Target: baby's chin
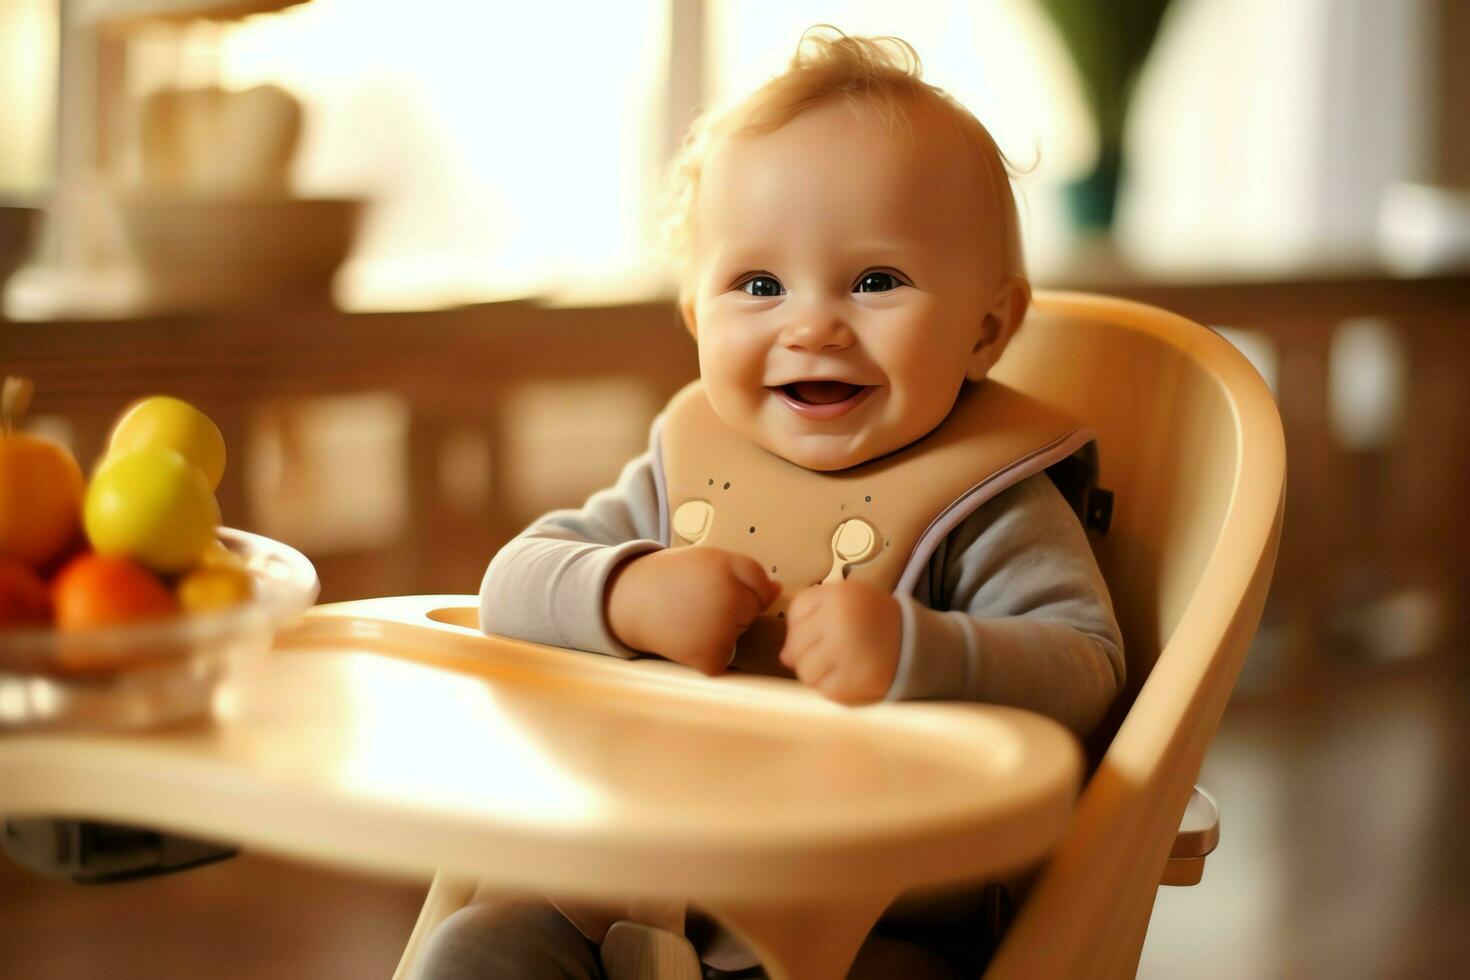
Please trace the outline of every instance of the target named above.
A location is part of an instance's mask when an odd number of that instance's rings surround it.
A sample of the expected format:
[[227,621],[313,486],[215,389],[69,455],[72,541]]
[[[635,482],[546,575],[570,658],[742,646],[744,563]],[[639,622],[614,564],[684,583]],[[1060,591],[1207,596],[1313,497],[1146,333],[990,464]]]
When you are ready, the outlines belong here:
[[851,468],[886,454],[889,450],[874,446],[866,433],[848,434],[805,434],[801,435],[758,433],[754,441],[764,449],[794,464],[813,471],[834,472]]
[[762,448],[794,464],[813,471],[832,472],[849,469],[895,453],[924,438],[942,422],[941,418],[930,423],[904,426],[869,424],[848,432],[794,432],[777,428],[762,427],[745,435]]

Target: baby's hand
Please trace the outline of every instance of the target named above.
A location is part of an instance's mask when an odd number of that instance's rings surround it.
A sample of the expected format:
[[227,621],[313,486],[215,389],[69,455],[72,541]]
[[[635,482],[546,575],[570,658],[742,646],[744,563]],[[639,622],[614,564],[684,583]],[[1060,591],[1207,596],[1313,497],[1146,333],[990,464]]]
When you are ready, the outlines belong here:
[[830,699],[845,704],[868,703],[882,699],[889,690],[897,670],[901,639],[901,616],[898,602],[892,595],[864,582],[846,580],[807,588],[796,595],[786,613],[787,636],[779,658],[783,664],[794,670],[800,680]]
[[605,596],[607,622],[616,639],[632,649],[654,653],[714,676],[728,667],[737,638],[780,593],[780,588],[753,559],[716,548],[689,547],[652,552],[631,559],[617,567],[609,581]]

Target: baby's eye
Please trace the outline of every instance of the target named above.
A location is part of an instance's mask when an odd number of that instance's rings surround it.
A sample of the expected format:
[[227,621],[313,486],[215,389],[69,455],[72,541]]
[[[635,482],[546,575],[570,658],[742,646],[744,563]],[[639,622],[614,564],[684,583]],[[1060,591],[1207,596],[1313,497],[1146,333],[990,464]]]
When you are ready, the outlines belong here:
[[784,295],[785,291],[781,283],[773,277],[764,275],[757,275],[745,280],[740,287],[743,292],[756,297],[771,297]]
[[904,282],[891,272],[873,271],[864,274],[854,286],[853,292],[883,292],[892,290],[904,285]]

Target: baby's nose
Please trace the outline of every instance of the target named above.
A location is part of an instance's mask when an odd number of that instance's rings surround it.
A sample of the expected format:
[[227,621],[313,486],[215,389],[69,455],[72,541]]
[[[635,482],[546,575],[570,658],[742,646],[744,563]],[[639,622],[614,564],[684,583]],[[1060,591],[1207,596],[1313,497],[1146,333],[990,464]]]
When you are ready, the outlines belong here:
[[789,349],[813,351],[845,349],[853,344],[854,336],[846,321],[829,307],[808,307],[797,312],[781,332],[780,343]]

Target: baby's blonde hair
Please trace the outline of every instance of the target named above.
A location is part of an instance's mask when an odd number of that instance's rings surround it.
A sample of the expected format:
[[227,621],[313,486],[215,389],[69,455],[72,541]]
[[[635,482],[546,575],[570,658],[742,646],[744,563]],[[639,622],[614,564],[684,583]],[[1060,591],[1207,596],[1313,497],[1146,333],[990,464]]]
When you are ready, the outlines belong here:
[[[921,62],[913,47],[897,37],[852,37],[829,25],[818,25],[805,32],[787,69],[730,109],[701,116],[692,124],[672,165],[665,203],[664,245],[679,272],[681,299],[687,299],[693,279],[692,249],[694,214],[701,177],[708,158],[722,137],[757,136],[776,131],[803,113],[834,98],[843,98],[860,110],[875,111],[888,126],[907,126],[917,112],[930,111],[950,126],[975,153],[986,187],[986,199],[995,203],[1006,277],[1025,275],[1016,204],[1011,187],[1011,167],[985,126],[947,92],[921,80]],[[990,216],[977,216],[977,221],[995,221]]]

